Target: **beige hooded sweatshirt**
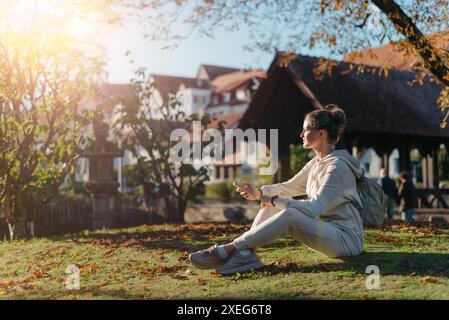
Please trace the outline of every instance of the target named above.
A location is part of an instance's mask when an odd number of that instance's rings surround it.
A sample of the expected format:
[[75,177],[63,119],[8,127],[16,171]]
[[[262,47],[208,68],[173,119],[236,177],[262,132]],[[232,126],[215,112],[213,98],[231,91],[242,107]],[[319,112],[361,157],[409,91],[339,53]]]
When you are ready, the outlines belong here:
[[[354,204],[357,203],[362,206],[361,200],[356,188],[356,178],[360,178],[364,174],[359,161],[345,150],[336,150],[319,160],[316,156],[303,167],[301,171],[288,181],[272,185],[261,186],[262,194],[271,196],[280,195],[274,202],[276,208],[293,208],[310,217],[320,219],[336,226],[343,231],[346,240],[351,242],[363,251],[363,224],[359,213]],[[295,200],[290,197],[307,194],[307,200]]]

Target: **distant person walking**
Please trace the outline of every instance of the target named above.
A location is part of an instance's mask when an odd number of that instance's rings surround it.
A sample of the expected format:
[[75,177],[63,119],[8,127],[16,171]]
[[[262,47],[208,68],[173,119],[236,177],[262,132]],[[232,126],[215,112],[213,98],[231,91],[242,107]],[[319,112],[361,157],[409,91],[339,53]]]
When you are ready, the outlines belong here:
[[401,184],[399,188],[399,194],[400,204],[399,209],[401,213],[402,220],[407,221],[414,221],[413,218],[414,211],[418,206],[418,199],[415,187],[411,179],[409,174],[404,171],[400,173],[399,178]]
[[381,168],[379,174],[380,175],[382,188],[384,192],[388,197],[387,206],[387,214],[388,220],[392,220],[393,219],[394,211],[395,208],[397,203],[399,203],[398,189],[394,180],[390,178],[385,168]]

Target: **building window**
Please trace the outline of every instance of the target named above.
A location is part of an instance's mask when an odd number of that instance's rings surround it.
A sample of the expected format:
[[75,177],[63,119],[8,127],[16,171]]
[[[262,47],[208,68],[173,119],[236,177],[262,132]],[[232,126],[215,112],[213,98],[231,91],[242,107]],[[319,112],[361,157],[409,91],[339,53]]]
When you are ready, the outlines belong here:
[[218,179],[216,180],[220,179],[220,167],[216,166],[218,167],[214,167],[215,169],[215,179]]
[[200,97],[195,95],[193,98],[193,100],[195,103],[199,103],[200,101]]

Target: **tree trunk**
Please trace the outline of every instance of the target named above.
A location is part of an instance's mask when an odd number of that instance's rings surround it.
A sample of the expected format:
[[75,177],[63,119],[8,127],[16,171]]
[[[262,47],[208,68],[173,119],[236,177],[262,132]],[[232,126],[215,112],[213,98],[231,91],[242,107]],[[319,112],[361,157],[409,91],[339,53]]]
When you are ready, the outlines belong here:
[[12,222],[8,220],[7,224],[8,224],[9,236],[9,240],[11,243],[14,239],[14,234],[15,224]]
[[25,220],[22,218],[18,218],[20,219],[7,219],[8,228],[9,234],[9,240],[10,242],[14,240],[15,239],[21,238],[25,239],[27,236],[27,229]]
[[185,221],[184,216],[187,205],[187,201],[183,200],[179,200],[178,202],[177,211],[176,223],[184,223]]
[[165,216],[167,222],[172,223],[177,222],[178,211],[177,202],[172,199],[168,196],[165,196],[164,199],[166,209]]
[[440,81],[447,86],[449,86],[449,69],[444,63],[442,58],[431,44],[413,22],[394,0],[373,0],[373,3],[382,11],[387,15],[389,20],[394,24],[398,32],[405,36],[408,42],[412,44],[425,62],[425,67]]

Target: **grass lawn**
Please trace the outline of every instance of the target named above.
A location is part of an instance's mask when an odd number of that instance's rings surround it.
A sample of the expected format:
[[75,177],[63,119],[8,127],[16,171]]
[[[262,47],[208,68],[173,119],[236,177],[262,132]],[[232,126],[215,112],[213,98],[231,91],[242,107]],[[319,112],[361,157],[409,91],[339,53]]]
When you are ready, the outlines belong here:
[[[281,239],[258,250],[267,266],[259,270],[231,276],[220,276],[208,270],[200,270],[189,265],[187,253],[229,240],[246,230],[249,226],[221,223],[217,224],[161,225],[93,232],[84,232],[79,234],[12,242],[0,242],[0,299],[210,299],[242,298],[249,299],[449,299],[449,230],[397,223],[378,229],[367,229],[365,236],[365,252],[358,257],[347,259],[331,259],[319,254],[288,238]],[[66,268],[70,265],[76,265],[80,271],[80,290],[66,290]],[[368,276],[365,272],[368,265],[377,265],[380,270],[380,288],[369,291],[364,284]]]

